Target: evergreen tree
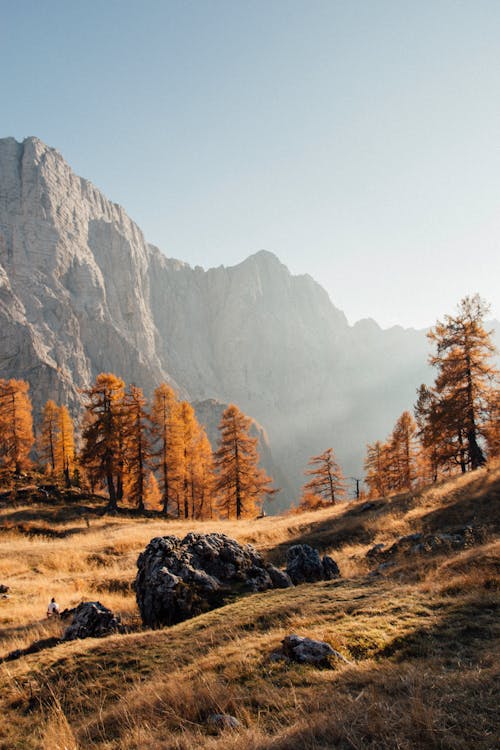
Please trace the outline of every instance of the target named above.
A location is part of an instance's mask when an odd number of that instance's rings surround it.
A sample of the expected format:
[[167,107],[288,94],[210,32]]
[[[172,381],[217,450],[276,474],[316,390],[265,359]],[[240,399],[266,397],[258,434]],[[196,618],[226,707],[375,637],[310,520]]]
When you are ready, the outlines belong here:
[[0,379],[0,465],[9,471],[18,474],[30,465],[29,454],[34,442],[31,401],[28,393],[29,385],[26,381],[13,379],[7,380]]
[[224,412],[219,425],[220,439],[219,446],[214,456],[216,473],[215,490],[218,495],[219,506],[228,518],[236,517],[237,519],[254,515],[266,496],[277,492],[272,487],[272,481],[258,465],[259,459],[257,448],[257,438],[250,437],[251,419],[243,414],[235,405],[230,404]]
[[325,505],[334,505],[339,498],[344,497],[346,493],[345,480],[340,467],[335,458],[333,448],[329,448],[321,454],[312,457],[307,464],[313,468],[304,472],[306,476],[312,477],[303,487],[303,499],[311,495],[320,499]]

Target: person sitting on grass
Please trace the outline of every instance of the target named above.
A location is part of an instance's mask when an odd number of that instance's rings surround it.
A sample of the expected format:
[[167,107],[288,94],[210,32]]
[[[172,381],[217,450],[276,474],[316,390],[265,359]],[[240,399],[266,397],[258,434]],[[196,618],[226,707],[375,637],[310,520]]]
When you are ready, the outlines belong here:
[[56,602],[54,597],[52,597],[47,609],[47,617],[59,616],[60,612],[60,610],[59,606]]

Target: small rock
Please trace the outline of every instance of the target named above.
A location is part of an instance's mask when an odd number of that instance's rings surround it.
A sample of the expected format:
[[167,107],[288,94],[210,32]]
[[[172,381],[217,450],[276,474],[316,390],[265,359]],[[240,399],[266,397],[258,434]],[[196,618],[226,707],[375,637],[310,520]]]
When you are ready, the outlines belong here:
[[299,544],[291,546],[287,553],[287,562],[286,571],[293,583],[298,584],[306,582],[314,582],[324,580],[329,580],[340,576],[340,572],[336,563],[332,558],[325,556],[322,561],[317,550],[306,544]]
[[7,594],[10,589],[9,590],[9,586],[1,584],[0,585],[0,594]]
[[210,726],[214,728],[219,730],[230,729],[236,729],[242,725],[237,718],[231,715],[227,714],[213,714],[208,717],[207,722]]
[[268,573],[275,588],[284,588],[293,587],[293,583],[290,577],[286,572],[279,569],[274,566],[269,564],[266,569]]
[[340,577],[340,571],[338,566],[336,562],[329,556],[324,556],[322,560],[323,574],[324,580],[330,580],[335,579]]
[[327,642],[312,639],[292,634],[284,638],[282,642],[283,650],[284,655],[294,661],[301,663],[311,664],[321,666],[330,666],[330,660],[334,658],[345,663],[350,663],[344,656],[334,649]]
[[83,602],[75,608],[73,621],[66,629],[63,635],[63,640],[70,640],[81,639],[91,637],[103,637],[118,632],[123,632],[123,629],[118,618],[113,614],[113,612],[98,602]]

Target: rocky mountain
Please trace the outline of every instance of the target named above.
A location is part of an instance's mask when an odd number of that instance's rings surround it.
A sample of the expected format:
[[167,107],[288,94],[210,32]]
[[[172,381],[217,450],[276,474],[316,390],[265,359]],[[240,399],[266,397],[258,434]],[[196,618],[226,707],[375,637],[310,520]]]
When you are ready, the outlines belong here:
[[[234,267],[204,270],[167,257],[157,248],[147,244],[140,229],[117,204],[112,203],[88,181],[76,176],[60,154],[34,137],[20,143],[8,137],[0,141],[0,377],[22,377],[30,382],[37,414],[48,397],[78,408],[81,388],[87,386],[99,371],[112,371],[150,391],[162,380],[172,383],[184,397],[199,401],[210,399],[236,403],[266,429],[275,462],[282,468],[288,488],[298,488],[308,457],[333,445],[348,475],[359,476],[366,442],[386,435],[400,412],[414,403],[416,386],[431,379],[426,363],[428,348],[424,332],[395,327],[385,331],[369,319],[350,326],[320,285],[308,276],[293,276],[273,254],[262,250]],[[288,504],[291,494],[283,493],[279,504]]]

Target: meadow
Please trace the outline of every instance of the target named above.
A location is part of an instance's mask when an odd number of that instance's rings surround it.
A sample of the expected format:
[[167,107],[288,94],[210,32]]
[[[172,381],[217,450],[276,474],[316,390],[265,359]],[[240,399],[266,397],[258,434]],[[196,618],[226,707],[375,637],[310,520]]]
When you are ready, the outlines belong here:
[[[0,583],[9,586],[8,598],[0,600],[0,657],[62,632],[62,622],[44,617],[51,595],[65,608],[96,598],[120,615],[128,634],[60,644],[0,665],[0,749],[7,750],[40,748],[122,750],[213,748],[277,749],[360,748],[465,750],[472,747],[489,750],[497,746],[495,689],[498,684],[498,501],[500,497],[500,467],[477,471],[419,491],[373,501],[370,506],[355,502],[309,513],[234,522],[222,521],[184,522],[134,516],[105,516],[97,505],[3,504],[0,513]],[[342,571],[342,579],[241,597],[223,607],[173,627],[152,631],[142,629],[132,588],[137,556],[152,537],[167,534],[184,535],[189,531],[221,531],[241,542],[254,544],[267,559],[283,567],[288,546],[303,541],[333,556]],[[481,531],[475,542],[459,550],[443,548],[428,555],[396,554],[382,571],[365,553],[376,543],[390,544],[409,533],[447,533],[468,524]],[[351,662],[328,670],[269,660],[284,636],[293,632],[327,641]],[[216,734],[206,721],[213,712],[227,712],[239,718],[241,728]]]

